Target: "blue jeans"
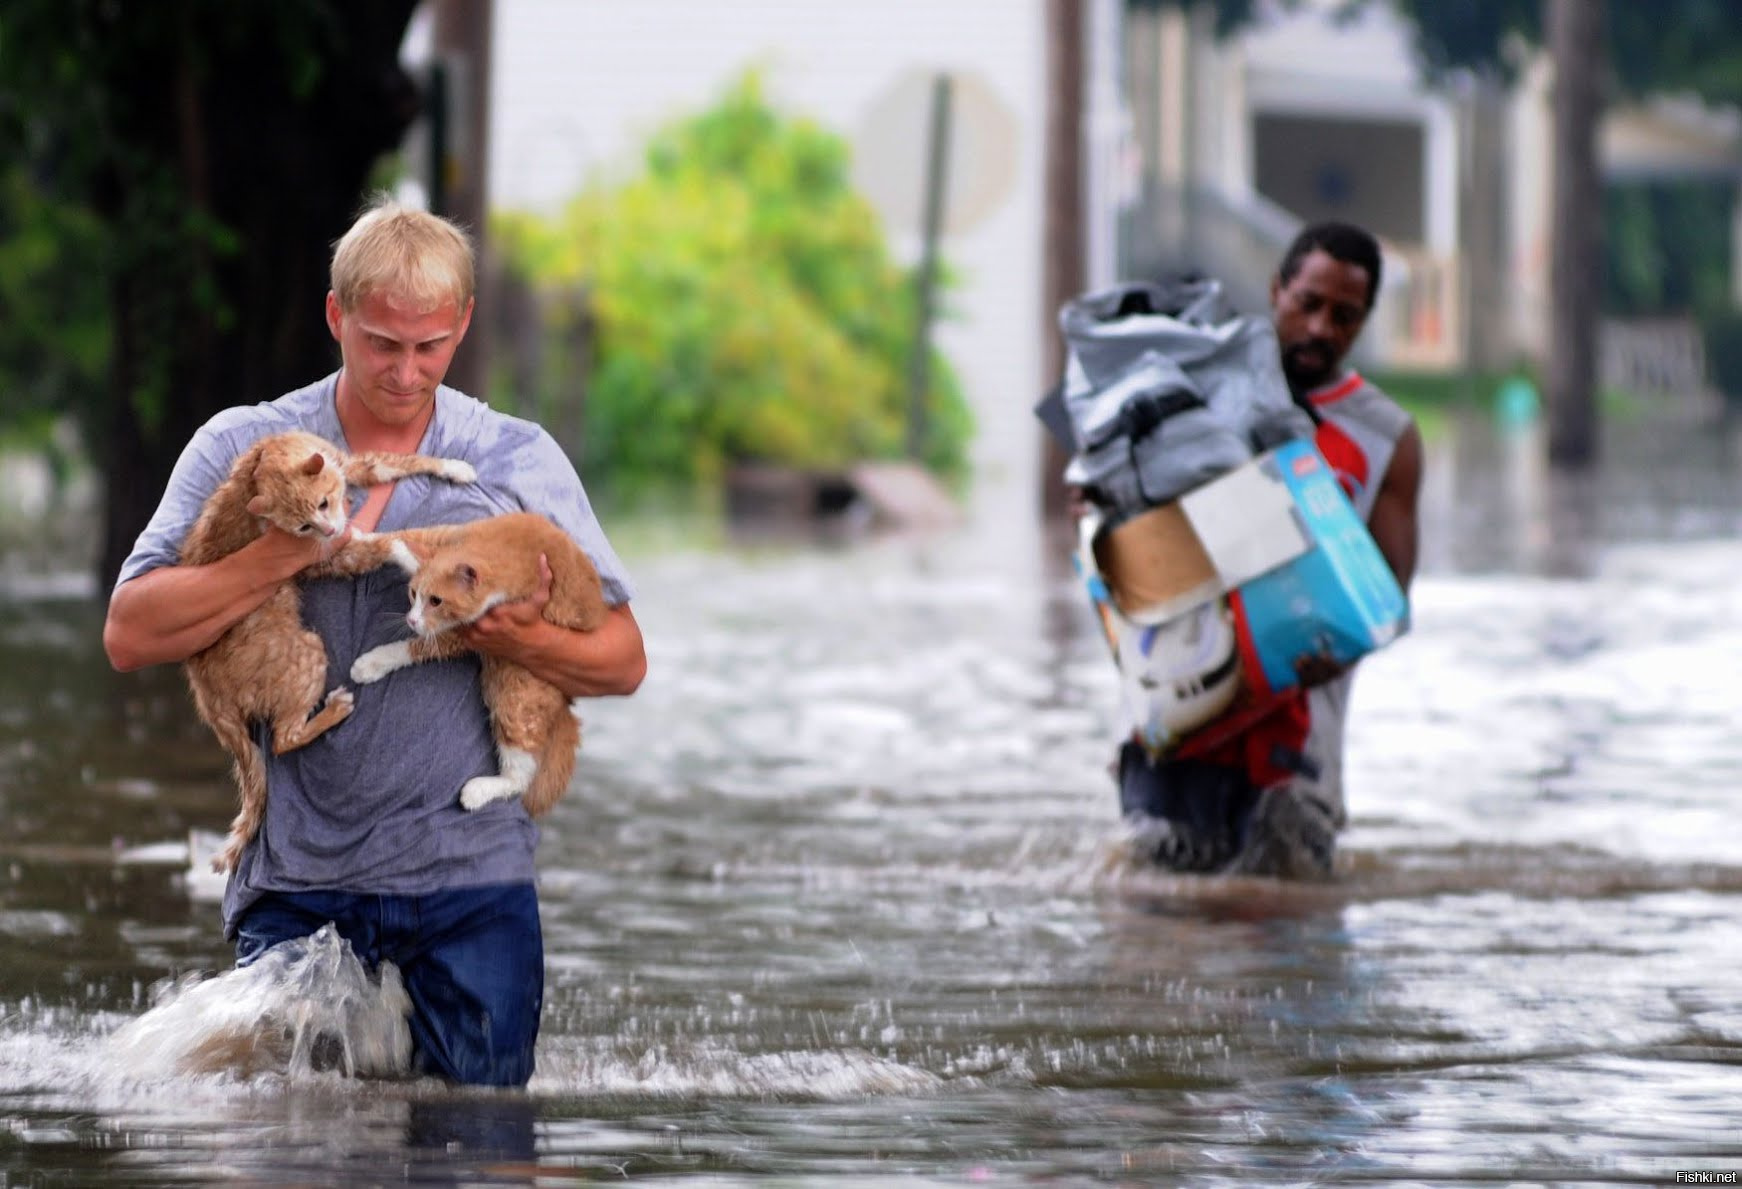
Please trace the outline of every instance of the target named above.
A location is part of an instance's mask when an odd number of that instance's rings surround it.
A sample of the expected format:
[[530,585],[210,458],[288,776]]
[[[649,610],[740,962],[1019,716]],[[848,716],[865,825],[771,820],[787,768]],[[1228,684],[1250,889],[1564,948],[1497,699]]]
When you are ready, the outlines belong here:
[[390,960],[399,970],[412,1005],[410,1024],[416,1070],[465,1084],[521,1087],[531,1078],[542,1003],[544,972],[542,938],[535,887],[529,883],[485,886],[419,895],[380,895],[327,891],[266,894],[246,912],[237,926],[237,966],[248,966],[276,943],[311,934],[329,921],[370,969]]
[[1138,848],[1159,865],[1180,872],[1256,875],[1298,879],[1324,879],[1333,874],[1337,816],[1308,787],[1293,781],[1259,790],[1243,770],[1187,759],[1149,760],[1139,745],[1126,740],[1118,759],[1119,806],[1127,822],[1135,827]]

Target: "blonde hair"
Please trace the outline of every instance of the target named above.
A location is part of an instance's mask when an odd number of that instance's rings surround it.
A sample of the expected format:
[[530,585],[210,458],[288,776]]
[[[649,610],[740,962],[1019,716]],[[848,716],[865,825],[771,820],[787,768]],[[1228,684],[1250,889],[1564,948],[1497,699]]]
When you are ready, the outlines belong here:
[[452,300],[462,313],[475,291],[474,249],[464,231],[445,218],[381,197],[370,206],[336,244],[330,271],[331,286],[342,309],[351,313],[368,294],[380,292],[413,306],[419,313],[427,313]]

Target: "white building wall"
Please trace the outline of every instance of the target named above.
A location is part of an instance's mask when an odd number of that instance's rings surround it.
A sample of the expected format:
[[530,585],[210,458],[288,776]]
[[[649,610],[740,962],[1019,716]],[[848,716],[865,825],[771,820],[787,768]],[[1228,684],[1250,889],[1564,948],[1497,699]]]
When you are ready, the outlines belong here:
[[1458,251],[1458,118],[1452,99],[1427,89],[1420,80],[1406,25],[1380,5],[1360,9],[1354,19],[1339,19],[1326,4],[1275,14],[1244,38],[1249,79],[1247,104],[1252,111],[1411,122],[1422,128],[1423,159],[1410,165],[1423,171],[1423,246],[1437,255],[1452,255]]
[[772,0],[496,0],[490,165],[492,205],[550,210],[592,178],[621,177],[636,171],[644,138],[663,123],[709,107],[742,71],[760,65],[770,100],[848,137],[859,151],[900,259],[916,260],[925,148],[923,125],[906,142],[873,125],[875,114],[909,107],[890,99],[897,86],[945,70],[963,80],[957,96],[973,91],[975,111],[957,110],[958,129],[975,119],[981,140],[975,163],[953,163],[951,193],[975,193],[974,209],[951,224],[942,249],[962,284],[947,300],[948,318],[937,326],[937,341],[959,373],[979,422],[972,460],[981,478],[1021,478],[1008,486],[1008,498],[1037,502],[1038,424],[1030,409],[1041,393],[1041,239],[1046,95],[1044,0],[895,0],[881,5]]

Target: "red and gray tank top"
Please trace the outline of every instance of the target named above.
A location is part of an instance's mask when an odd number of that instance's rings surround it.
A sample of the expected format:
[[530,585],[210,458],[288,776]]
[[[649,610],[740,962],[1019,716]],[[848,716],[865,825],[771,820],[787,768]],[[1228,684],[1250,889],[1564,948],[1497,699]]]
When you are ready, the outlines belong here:
[[[1343,736],[1353,672],[1310,692],[1299,692],[1250,730],[1203,756],[1212,762],[1245,767],[1255,786],[1263,787],[1303,776],[1318,788],[1341,826],[1343,815],[1342,772]],[[1371,517],[1376,498],[1399,441],[1412,422],[1407,412],[1359,374],[1351,371],[1307,395],[1316,422],[1315,445],[1335,472],[1346,495],[1364,522]],[[1300,756],[1316,774],[1301,771]]]
[[1363,521],[1370,519],[1377,493],[1399,441],[1410,425],[1410,416],[1391,399],[1357,373],[1352,372],[1308,395],[1317,425],[1315,445],[1336,473],[1340,484]]

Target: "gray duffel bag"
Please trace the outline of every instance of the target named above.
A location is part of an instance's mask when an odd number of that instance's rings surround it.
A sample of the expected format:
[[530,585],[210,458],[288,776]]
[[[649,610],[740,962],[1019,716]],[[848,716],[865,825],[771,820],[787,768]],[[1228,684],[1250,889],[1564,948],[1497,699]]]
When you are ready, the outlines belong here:
[[1069,350],[1060,397],[1075,452],[1065,479],[1081,486],[1116,520],[1173,499],[1286,440],[1313,435],[1311,416],[1292,401],[1281,367],[1274,329],[1268,318],[1237,314],[1227,305],[1219,283],[1211,278],[1156,283],[1129,282],[1085,294],[1062,306],[1058,320]]

